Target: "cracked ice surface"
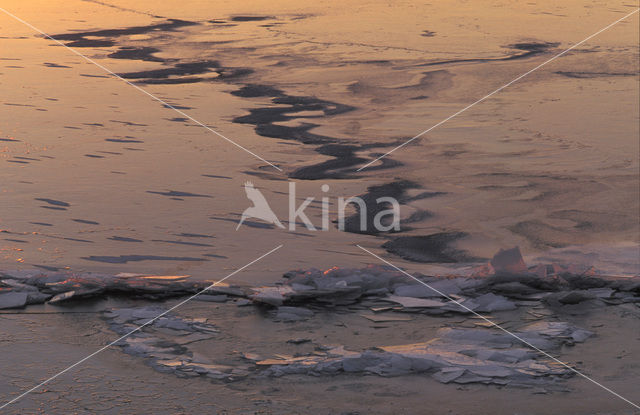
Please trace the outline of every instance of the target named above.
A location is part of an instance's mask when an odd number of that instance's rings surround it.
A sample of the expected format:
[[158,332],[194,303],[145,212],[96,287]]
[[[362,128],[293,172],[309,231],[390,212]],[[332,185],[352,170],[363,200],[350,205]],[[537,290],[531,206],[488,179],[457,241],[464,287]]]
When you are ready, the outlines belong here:
[[[373,348],[359,353],[345,350],[342,346],[332,347],[308,356],[293,357],[286,359],[273,359],[258,361],[258,365],[270,366],[262,375],[271,376],[281,376],[291,374],[332,375],[340,372],[374,374],[382,376],[399,376],[414,373],[424,373],[443,383],[479,383],[518,386],[551,385],[560,378],[570,376],[572,371],[560,364],[523,345],[520,341],[508,334],[484,329],[461,329],[445,328],[438,331],[438,337],[430,341],[421,343]],[[547,350],[554,350],[562,345],[583,341],[593,334],[563,322],[543,322],[526,326],[514,334],[531,344]]]
[[[360,352],[346,350],[344,346],[318,346],[312,354],[296,356],[278,354],[276,358],[264,359],[247,353],[244,360],[221,364],[217,364],[190,349],[190,344],[204,340],[215,339],[218,330],[204,319],[187,319],[167,314],[118,343],[125,353],[143,358],[156,370],[184,377],[202,376],[215,380],[228,382],[250,377],[278,377],[286,375],[299,374],[319,376],[343,373],[368,374],[383,376],[398,376],[416,373],[426,374],[443,383],[479,383],[518,386],[553,386],[559,379],[573,375],[569,369],[527,347],[519,340],[508,334],[484,328],[442,328],[437,333],[437,337],[427,342],[371,348]],[[556,350],[562,345],[585,341],[592,333],[563,322],[539,322],[525,326],[515,333],[520,339],[544,350]],[[112,309],[104,314],[111,329],[120,334],[125,334],[164,311],[156,307]]]

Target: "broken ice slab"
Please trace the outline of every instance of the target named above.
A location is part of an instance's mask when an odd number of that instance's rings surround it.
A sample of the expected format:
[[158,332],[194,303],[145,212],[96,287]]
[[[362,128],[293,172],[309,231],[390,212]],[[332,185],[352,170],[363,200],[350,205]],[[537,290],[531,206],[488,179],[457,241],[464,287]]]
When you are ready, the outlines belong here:
[[225,294],[215,295],[204,294],[200,294],[194,298],[194,300],[199,301],[210,302],[223,303],[227,301],[229,297]]
[[252,297],[255,302],[274,306],[312,303],[318,306],[346,306],[361,305],[374,310],[385,310],[386,306],[380,302],[395,298],[395,311],[416,312],[434,315],[453,313],[468,314],[472,312],[482,313],[514,310],[519,306],[527,307],[536,305],[551,294],[572,289],[586,290],[584,297],[589,296],[620,302],[640,301],[640,277],[635,278],[639,283],[630,283],[628,278],[602,276],[595,274],[575,275],[571,266],[543,265],[544,273],[534,272],[539,266],[527,270],[518,248],[500,251],[491,262],[496,266],[490,266],[487,275],[479,276],[447,278],[423,276],[417,273],[414,277],[423,283],[412,281],[404,275],[387,267],[373,266],[362,269],[343,269],[335,267],[322,271],[316,269],[292,271],[285,274],[285,279],[276,286],[255,288]]
[[403,297],[395,295],[389,295],[389,296],[382,298],[382,300],[396,303],[401,305],[405,308],[438,308],[444,306],[446,303],[442,301],[410,297]]
[[[292,306],[308,303],[324,307],[361,305],[383,310],[385,298],[404,298],[398,307],[407,311],[433,314],[481,312],[505,311],[514,309],[518,305],[527,306],[554,293],[564,292],[565,296],[560,304],[568,304],[584,301],[590,298],[599,298],[611,304],[640,301],[640,277],[614,277],[599,275],[594,272],[576,274],[570,266],[541,264],[528,270],[524,265],[518,248],[500,251],[492,261],[491,269],[481,276],[445,278],[415,274],[415,278],[422,282],[413,281],[398,271],[382,266],[371,266],[361,269],[333,268],[323,271],[315,269],[291,271],[285,274],[283,280],[271,286],[248,288],[219,284],[212,287],[209,282],[189,280],[185,275],[169,276],[131,274],[112,275],[89,273],[54,272],[38,270],[0,272],[0,288],[5,287],[17,292],[30,292],[27,304],[41,303],[52,297],[52,302],[71,301],[88,297],[115,294],[155,299],[190,295],[207,288],[199,300],[224,301],[222,295],[248,298],[255,304],[263,304],[271,307]],[[248,305],[248,301],[237,301],[236,305]],[[454,299],[465,306],[460,306],[449,299]]]
[[[116,275],[91,273],[54,272],[38,270],[28,270],[24,271],[0,271],[0,286],[10,287],[12,291],[17,292],[29,293],[29,304],[43,303],[48,300],[52,303],[56,303],[91,297],[115,294],[157,299],[193,294],[207,287],[209,283],[201,281],[189,281],[186,276],[161,276],[155,275],[121,274]],[[225,290],[224,286],[218,289]]]
[[293,288],[286,286],[274,286],[272,287],[261,287],[253,288],[254,293],[250,297],[253,301],[266,304],[273,306],[278,306],[282,305],[286,297],[287,296],[294,292]]
[[611,298],[616,291],[610,288],[589,288],[591,289],[582,290],[562,291],[545,297],[545,302],[553,303],[556,301],[562,304],[567,304],[572,305],[595,299],[606,299]]
[[476,297],[472,300],[478,305],[474,311],[481,312],[485,312],[504,311],[513,310],[517,308],[516,304],[506,298],[502,296],[491,293],[489,293]]
[[359,315],[373,322],[387,322],[406,321],[410,321],[413,319],[409,317],[399,316],[388,315],[372,314],[361,314]]
[[297,302],[312,301],[322,304],[331,305],[349,305],[357,302],[363,298],[370,297],[381,297],[392,292],[395,284],[406,284],[406,278],[400,273],[383,266],[372,266],[361,269],[343,269],[335,267],[325,271],[321,271],[316,269],[291,271],[285,274],[285,286],[290,287],[291,291],[282,293],[285,303],[289,302],[293,303]]
[[66,291],[68,292],[61,293],[54,296],[48,301],[49,303],[53,304],[69,300],[74,297],[75,293],[75,291]]
[[[121,335],[131,334],[116,344],[122,348],[125,353],[146,359],[151,366],[158,371],[175,374],[179,376],[205,376],[216,379],[227,380],[239,378],[238,372],[234,372],[235,368],[229,366],[213,365],[203,357],[190,351],[188,346],[192,343],[214,338],[219,331],[216,327],[201,319],[189,319],[180,317],[169,313],[164,315],[165,310],[159,307],[132,308],[112,309],[104,313],[111,330]],[[142,329],[132,333],[132,331],[143,324],[147,324]]]
[[447,296],[458,294],[461,292],[461,287],[456,283],[459,281],[464,281],[464,279],[446,279],[438,281],[431,281],[433,280],[425,281],[425,285],[417,283],[396,286],[394,292],[395,295],[399,296],[423,298],[427,298]]
[[[523,347],[520,340],[508,334],[487,329],[453,329],[447,328],[438,330],[438,337],[423,343],[379,347],[359,352],[345,350],[342,346],[322,349],[308,355],[291,357],[282,356],[257,362],[258,366],[270,366],[262,372],[262,376],[282,376],[291,374],[324,375],[334,375],[341,372],[371,374],[383,376],[398,376],[416,373],[430,374],[437,380],[444,383],[477,383],[525,386],[551,386],[560,378],[572,375],[572,371],[530,348]],[[555,350],[563,344],[572,344],[573,339],[590,335],[587,331],[574,327],[567,323],[552,323],[531,325],[515,333],[518,337],[533,340],[540,343],[544,340],[548,350]]]
[[8,292],[4,293],[0,293],[0,309],[20,308],[25,306],[27,304],[28,294],[24,292]]

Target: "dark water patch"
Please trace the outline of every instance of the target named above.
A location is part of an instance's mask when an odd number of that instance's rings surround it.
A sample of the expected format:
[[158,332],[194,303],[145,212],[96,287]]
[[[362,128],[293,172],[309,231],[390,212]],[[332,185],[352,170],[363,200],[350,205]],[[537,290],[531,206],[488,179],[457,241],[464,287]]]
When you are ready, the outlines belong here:
[[0,138],[0,141],[9,142],[21,142],[21,140],[19,140],[11,138]]
[[94,225],[99,225],[99,222],[89,220],[79,219],[70,219],[73,221],[79,223]]
[[[86,243],[94,243],[94,241],[82,239],[77,238],[65,237],[61,237],[56,239],[62,239],[70,241]],[[51,237],[53,236],[48,236]]]
[[344,155],[310,166],[301,167],[297,169],[289,175],[292,178],[303,180],[318,180],[330,178],[331,179],[341,179],[353,177],[352,171],[354,166],[365,163],[366,159],[359,157],[353,156],[353,150],[349,151],[350,149],[345,146],[342,146],[344,151],[339,151]]
[[566,76],[564,77],[583,79],[587,78],[608,77],[614,77],[618,76],[627,77],[634,77],[638,75],[635,73],[627,73],[621,72],[617,73],[611,72],[588,72],[584,71],[580,72],[576,71],[556,71],[555,74]]
[[169,103],[168,105],[162,105],[166,108],[172,109],[189,110],[194,108],[192,107],[179,105],[177,104],[173,104]]
[[53,224],[41,222],[28,222],[35,225],[48,226],[48,227],[53,226]]
[[187,122],[188,120],[188,118],[182,117],[175,117],[171,118],[165,118],[166,120],[174,122]]
[[36,158],[27,157],[19,156],[14,156],[15,159],[25,160],[34,161],[42,161]]
[[41,201],[47,203],[51,205],[68,207],[71,205],[70,204],[66,202],[53,199],[45,198],[34,198],[34,200]]
[[102,127],[105,125],[101,123],[83,123],[83,125],[92,126]]
[[118,123],[129,126],[148,126],[147,124],[137,123],[128,121],[114,120],[108,120],[111,122]]
[[434,37],[436,34],[437,33],[429,30],[423,30],[423,33],[422,31],[421,36],[426,37]]
[[81,130],[81,128],[80,127],[70,126],[65,126],[62,128],[70,129]]
[[50,68],[71,68],[70,66],[62,65],[54,63],[46,62],[42,64],[43,65]]
[[145,141],[135,139],[125,138],[125,139],[110,138],[104,140],[110,142],[125,143],[142,143]]
[[[354,177],[354,171],[356,166],[361,164],[368,160],[354,155],[358,151],[363,151],[372,148],[390,146],[394,144],[374,143],[356,145],[342,144],[328,144],[315,149],[321,154],[334,157],[334,159],[325,161],[315,165],[299,168],[289,175],[294,178],[312,180],[327,178],[340,179]],[[390,158],[380,159],[380,164],[367,168],[371,171],[387,169],[394,167],[401,166],[403,163]]]
[[134,151],[145,151],[144,149],[128,147],[124,147],[125,150]]
[[109,76],[105,75],[86,74],[81,74],[79,75],[84,77],[101,78],[109,78]]
[[86,154],[83,156],[90,158],[97,158],[101,159],[105,158],[104,156],[92,154]]
[[[294,140],[304,144],[318,145],[322,144],[335,143],[337,139],[312,133],[309,131],[319,125],[305,122],[298,126],[287,126],[272,124],[272,122],[285,121],[280,119],[283,112],[278,108],[263,108],[257,110],[266,110],[260,111],[249,110],[255,112],[250,116],[239,117],[235,122],[241,123],[254,124],[256,133],[264,137],[284,139],[285,140]],[[270,115],[274,115],[273,120],[268,122]]]
[[59,207],[51,206],[42,205],[39,207],[51,210],[62,210],[66,211],[68,209],[63,207]]
[[211,60],[183,63],[178,63],[171,67],[159,69],[133,72],[124,73],[118,74],[125,79],[137,79],[146,78],[157,79],[168,78],[169,76],[173,76],[196,75],[212,71],[210,70],[220,68],[219,62]]
[[527,43],[518,43],[506,46],[507,47],[513,49],[524,51],[525,52],[512,54],[504,57],[492,58],[476,58],[456,59],[444,60],[415,65],[419,67],[434,66],[446,64],[465,63],[476,63],[498,61],[508,61],[528,58],[545,53],[550,49],[557,47],[561,43],[553,42],[531,42]]
[[[145,34],[155,32],[170,31],[174,31],[179,28],[189,26],[197,25],[199,23],[184,20],[174,19],[169,19],[165,22],[143,26],[136,26],[119,29],[107,29],[101,30],[60,34],[50,36],[59,41],[67,41],[71,42],[66,46],[86,47],[103,46],[113,46],[115,42],[112,38],[116,38],[122,36]],[[106,39],[91,40],[86,37],[101,37]]]
[[144,46],[142,47],[122,47],[117,51],[107,55],[109,58],[118,59],[136,60],[156,62],[163,62],[166,60],[152,55],[156,53],[161,51],[157,48]]
[[108,39],[79,39],[65,43],[65,46],[78,48],[79,47],[92,47],[96,48],[103,47],[110,47],[115,45],[115,41]]
[[156,191],[147,191],[147,193],[163,195],[163,196],[174,197],[195,197],[208,198],[212,198],[212,196],[203,194],[199,194],[187,192],[171,190],[169,190],[164,192]]
[[[267,85],[247,84],[231,94],[246,98],[269,97],[272,104],[278,104],[278,108],[273,106],[248,109],[249,114],[234,118],[233,122],[237,123],[254,125],[255,132],[260,136],[294,141],[309,145],[317,145],[316,152],[333,158],[311,166],[302,167],[289,174],[290,178],[306,180],[314,180],[330,178],[335,179],[351,178],[355,176],[355,166],[364,163],[366,159],[356,156],[356,152],[372,148],[390,146],[394,144],[369,143],[360,145],[343,143],[343,139],[316,134],[310,131],[320,125],[303,121],[297,126],[284,126],[277,123],[295,120],[305,120],[328,117],[342,114],[355,110],[352,106],[324,100],[311,96],[295,96],[289,95],[276,88]],[[380,165],[374,166],[378,169],[384,169],[399,165],[388,157]]]
[[[136,79],[136,83],[153,85],[190,84],[200,82],[211,82],[226,79],[230,79],[239,78],[253,73],[253,70],[248,68],[223,68],[212,66],[211,67],[198,69],[202,62],[178,64],[172,68],[135,72],[120,74],[123,78]],[[189,76],[185,77],[184,75],[210,73],[215,72],[216,76],[203,77],[195,76]],[[179,76],[173,79],[172,76]],[[149,74],[151,77],[144,76]],[[214,71],[210,68],[216,68]]]
[[[265,229],[275,229],[275,226],[271,224],[253,221],[249,220],[244,220],[241,226],[247,226],[252,228]],[[221,221],[230,222],[236,224],[240,223],[240,219],[236,219],[217,217],[210,217],[209,219]]]
[[151,241],[154,242],[159,242],[172,244],[183,245],[193,246],[204,247],[213,247],[213,245],[204,243],[192,242],[187,241],[169,240],[159,240],[155,239]]
[[273,87],[266,85],[252,84],[248,84],[237,90],[230,93],[235,96],[248,98],[255,97],[275,97],[284,95],[282,91]]
[[[301,118],[305,119],[342,114],[356,109],[350,106],[323,100],[314,97],[296,96],[291,96],[284,94],[277,89],[265,86],[248,85],[235,92],[236,96],[252,97],[265,96],[262,94],[277,94],[272,96],[271,103],[283,106],[250,109],[248,115],[237,117],[232,121],[237,123],[248,124],[259,126]],[[290,139],[299,139],[312,128],[318,125],[310,124],[301,130],[303,134],[295,133],[297,127],[290,127],[293,135],[298,136]],[[297,115],[298,112],[320,111],[323,115]],[[337,139],[331,139],[322,142],[333,142]],[[313,143],[319,143],[315,139]]]
[[212,178],[227,179],[232,179],[231,177],[227,176],[215,175],[207,174],[203,174],[200,176]]
[[24,240],[8,238],[4,238],[4,240],[12,242],[21,243],[28,243],[28,241]]
[[80,258],[89,261],[118,264],[122,264],[130,262],[149,261],[173,261],[186,262],[209,261],[205,258],[189,257],[153,256],[155,255],[122,255],[118,256],[94,256],[82,257]]
[[212,235],[201,234],[187,233],[178,233],[180,234],[176,234],[176,236],[194,238],[212,238],[210,239],[216,238]]
[[207,80],[211,80],[210,78],[196,77],[187,77],[185,78],[177,78],[155,79],[142,79],[136,82],[138,83],[147,84],[151,85],[154,84],[160,85],[165,84],[169,85],[174,84],[186,84],[202,82]]
[[226,259],[229,257],[223,256],[225,255],[209,254],[203,254],[203,256],[215,258]]
[[30,104],[12,103],[4,103],[4,105],[10,106],[14,106],[31,107],[35,107],[35,106]]
[[113,236],[106,239],[122,242],[140,243],[143,242],[142,240],[126,237],[117,236]]
[[467,236],[465,232],[446,232],[423,236],[403,236],[395,238],[382,245],[389,252],[411,261],[426,263],[450,263],[467,262],[477,260],[464,251],[453,247],[450,245],[458,240]]
[[123,153],[118,152],[106,151],[97,151],[98,153],[114,155],[122,155]]
[[548,42],[524,42],[520,43],[516,43],[507,46],[514,49],[522,50],[530,52],[543,52],[548,50],[548,49],[557,47],[561,43],[555,42],[556,43]]
[[231,18],[231,21],[242,22],[258,21],[262,21],[270,19],[275,19],[275,17],[273,16],[258,16],[240,15],[236,15]]
[[[354,233],[376,235],[380,233],[376,228],[374,222],[374,218],[381,212],[391,208],[391,204],[387,202],[378,204],[377,199],[384,197],[390,197],[396,200],[401,204],[408,201],[407,191],[411,189],[421,188],[418,184],[407,180],[403,180],[379,185],[371,186],[367,188],[367,193],[358,196],[363,200],[366,208],[363,212],[358,204],[352,204],[355,207],[356,213],[344,219],[344,231]],[[382,226],[387,226],[390,224],[383,221]],[[367,226],[361,227],[362,221]],[[390,216],[386,218],[391,220]]]
[[116,171],[112,171],[109,173],[123,175],[128,174],[125,172]]
[[7,162],[21,164],[28,164],[30,163],[26,161],[14,160],[6,160]]
[[42,269],[50,271],[59,271],[60,269],[60,268],[52,266],[43,265],[35,264],[30,264],[33,266]]

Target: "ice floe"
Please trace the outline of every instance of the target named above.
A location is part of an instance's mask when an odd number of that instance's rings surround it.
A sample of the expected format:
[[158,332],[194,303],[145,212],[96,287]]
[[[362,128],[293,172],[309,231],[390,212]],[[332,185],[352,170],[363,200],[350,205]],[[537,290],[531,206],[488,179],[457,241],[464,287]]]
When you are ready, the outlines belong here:
[[[372,347],[365,350],[350,350],[342,345],[325,345],[314,343],[315,351],[291,356],[280,354],[265,358],[245,351],[242,358],[219,364],[191,350],[194,342],[217,340],[219,329],[204,319],[190,319],[167,313],[159,305],[105,310],[104,317],[112,331],[120,335],[131,334],[117,343],[125,353],[142,358],[157,370],[187,377],[202,376],[217,381],[229,382],[249,377],[282,376],[291,374],[328,375],[343,373],[397,376],[418,373],[428,375],[443,383],[481,383],[503,385],[547,387],[572,374],[570,369],[536,350],[555,353],[562,346],[586,341],[594,333],[552,318],[554,307],[575,307],[580,304],[596,306],[617,305],[640,308],[640,277],[601,275],[593,270],[553,264],[544,264],[526,267],[518,248],[498,252],[491,261],[465,276],[430,276],[415,274],[413,279],[389,267],[371,266],[359,269],[331,268],[323,271],[315,269],[290,271],[273,285],[259,287],[224,285],[211,286],[211,282],[193,281],[184,276],[151,276],[135,274],[116,275],[29,270],[0,272],[0,309],[17,308],[46,302],[55,305],[92,297],[125,296],[155,301],[200,293],[194,298],[204,307],[233,302],[237,306],[254,306],[255,313],[281,324],[291,324],[316,319],[318,314],[356,312],[373,323],[409,324],[423,315],[435,316],[456,315],[473,324],[441,328],[431,340],[419,343]],[[477,313],[511,313],[524,306],[527,321],[536,321],[511,328],[513,335],[495,328],[491,322],[469,320]],[[310,339],[290,339],[289,344],[311,343]]]

